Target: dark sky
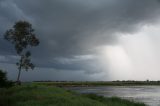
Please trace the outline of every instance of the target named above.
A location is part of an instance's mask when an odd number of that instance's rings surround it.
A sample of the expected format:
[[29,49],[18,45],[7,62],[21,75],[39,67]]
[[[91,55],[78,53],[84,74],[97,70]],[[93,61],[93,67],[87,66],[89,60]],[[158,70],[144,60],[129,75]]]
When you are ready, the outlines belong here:
[[[7,70],[9,78],[15,80],[16,78],[17,71],[15,64],[19,58],[14,50],[12,45],[8,42],[3,39],[3,35],[7,29],[12,28],[12,27],[16,21],[23,20],[30,22],[35,30],[35,32],[40,40],[40,45],[37,47],[32,49],[32,59],[35,64],[37,68],[33,71],[25,72],[22,73],[22,80],[26,81],[31,80],[103,80],[130,79],[130,77],[123,77],[126,72],[132,76],[137,74],[132,75],[131,72],[125,71],[123,70],[131,70],[127,68],[129,63],[125,56],[121,59],[118,58],[123,56],[118,54],[127,54],[127,58],[134,58],[132,61],[132,66],[139,67],[133,70],[137,73],[137,70],[145,70],[142,66],[149,63],[145,63],[146,61],[142,58],[140,63],[135,65],[134,62],[139,61],[139,57],[143,57],[146,52],[158,46],[154,46],[149,49],[144,49],[148,44],[148,40],[145,44],[147,38],[139,37],[138,33],[143,32],[147,32],[148,36],[152,38],[151,29],[148,33],[148,27],[157,28],[159,24],[160,18],[160,4],[159,0],[0,0],[0,24],[1,22],[0,31],[0,68]],[[125,38],[125,43],[131,39],[142,39],[142,41],[145,41],[142,48],[145,51],[139,52],[134,52],[142,49],[140,47],[134,51],[129,49],[124,48],[125,47],[130,48],[134,47],[129,43],[123,45],[119,42],[124,40]],[[134,80],[144,80],[148,78],[154,78],[157,71],[152,74],[154,75],[149,77],[150,73],[146,73],[146,75],[141,78],[138,77]],[[119,65],[115,66],[117,61],[124,61],[124,64]],[[116,47],[123,46],[123,51],[122,53],[122,49]],[[154,59],[152,63],[158,63]],[[104,56],[104,51],[105,51],[107,56]],[[111,51],[111,55],[109,58],[108,56]],[[156,42],[160,41],[159,37]],[[132,44],[136,44],[137,40]],[[158,66],[155,70],[159,70]],[[115,68],[113,67],[118,67],[121,69]],[[114,69],[114,75],[112,72]],[[156,77],[156,80],[160,78]],[[115,64],[114,66],[110,64]],[[113,53],[116,52],[117,54]]]

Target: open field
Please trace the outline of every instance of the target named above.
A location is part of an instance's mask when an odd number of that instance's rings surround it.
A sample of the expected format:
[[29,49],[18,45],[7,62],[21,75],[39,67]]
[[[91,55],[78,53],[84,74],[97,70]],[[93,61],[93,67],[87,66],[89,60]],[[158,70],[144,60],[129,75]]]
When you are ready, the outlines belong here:
[[160,81],[84,81],[86,82],[82,81],[83,82],[79,81],[59,81],[61,82],[57,81],[38,81],[34,82],[35,84],[44,85],[52,86],[65,87],[71,86],[72,87],[81,87],[85,86],[83,87],[90,86],[138,86],[136,85],[140,86],[143,85],[141,86],[148,85],[160,85]]
[[106,98],[92,94],[81,94],[66,90],[57,87],[40,85],[34,84],[25,84],[21,86],[15,86],[11,88],[7,89],[3,88],[4,89],[0,89],[0,106],[145,106],[145,104],[141,103],[136,103],[118,98],[115,97],[111,98]]

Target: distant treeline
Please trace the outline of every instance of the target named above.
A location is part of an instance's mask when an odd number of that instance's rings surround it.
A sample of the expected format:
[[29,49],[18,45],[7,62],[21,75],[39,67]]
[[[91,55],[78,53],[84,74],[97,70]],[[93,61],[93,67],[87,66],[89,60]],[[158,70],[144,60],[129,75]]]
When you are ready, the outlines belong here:
[[136,86],[149,85],[160,85],[160,81],[148,81],[150,80],[142,81],[135,81],[129,80],[127,81],[34,81],[34,83],[45,85],[51,86],[54,85],[52,86],[67,87],[71,87],[69,86],[74,87],[79,87],[79,86],[81,87],[85,86],[83,87],[92,86],[134,86],[138,85]]

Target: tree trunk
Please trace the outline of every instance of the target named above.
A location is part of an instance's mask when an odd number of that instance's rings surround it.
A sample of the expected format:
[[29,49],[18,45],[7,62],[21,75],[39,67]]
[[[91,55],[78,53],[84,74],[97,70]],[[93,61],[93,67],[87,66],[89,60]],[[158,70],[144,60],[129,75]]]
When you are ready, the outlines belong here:
[[17,83],[19,85],[21,85],[20,79],[21,71],[21,65],[18,72]]
[[17,82],[18,85],[21,85],[20,77],[21,73],[22,59],[22,58],[21,56],[19,69],[18,71]]

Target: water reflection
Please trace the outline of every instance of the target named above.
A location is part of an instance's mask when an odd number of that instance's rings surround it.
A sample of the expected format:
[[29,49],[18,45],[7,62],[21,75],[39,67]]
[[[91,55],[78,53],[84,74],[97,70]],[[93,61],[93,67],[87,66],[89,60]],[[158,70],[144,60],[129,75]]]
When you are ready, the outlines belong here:
[[75,87],[69,88],[69,89],[82,93],[95,93],[99,95],[104,95],[102,96],[109,97],[116,96],[127,99],[136,101],[145,103],[146,104],[150,106],[160,106],[160,86],[112,86],[108,87],[109,86],[105,87]]

